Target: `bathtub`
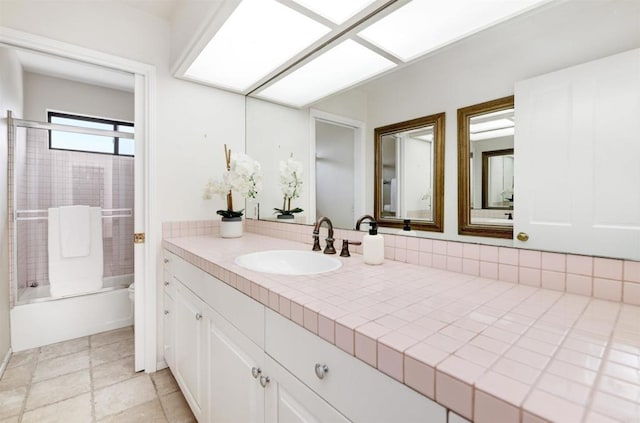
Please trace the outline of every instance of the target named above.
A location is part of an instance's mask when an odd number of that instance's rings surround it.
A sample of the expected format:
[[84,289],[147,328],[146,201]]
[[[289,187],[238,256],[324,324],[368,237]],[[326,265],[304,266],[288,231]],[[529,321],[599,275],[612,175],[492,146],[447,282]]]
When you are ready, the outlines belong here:
[[132,325],[133,317],[127,288],[133,281],[133,275],[104,278],[102,289],[92,293],[56,298],[51,298],[48,293],[48,285],[20,290],[15,307],[10,311],[11,319],[11,332],[12,350],[16,352]]

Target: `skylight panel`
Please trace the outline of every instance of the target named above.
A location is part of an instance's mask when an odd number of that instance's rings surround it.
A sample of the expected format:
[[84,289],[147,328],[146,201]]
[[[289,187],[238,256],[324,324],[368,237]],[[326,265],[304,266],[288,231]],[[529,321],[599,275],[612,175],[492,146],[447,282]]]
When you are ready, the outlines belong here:
[[321,98],[362,81],[396,66],[393,62],[356,42],[351,39],[347,39],[260,92],[256,96],[262,98],[298,107],[311,103]]
[[292,0],[297,3],[335,23],[336,24],[341,24],[366,7],[374,2],[376,0]]
[[386,51],[407,62],[429,52],[529,9],[548,0],[513,0],[509,1],[463,0],[430,1],[424,0],[413,0],[358,33],[359,36]]
[[244,92],[271,72],[329,32],[330,28],[276,1],[270,0],[243,0],[187,70],[185,76],[231,90]]

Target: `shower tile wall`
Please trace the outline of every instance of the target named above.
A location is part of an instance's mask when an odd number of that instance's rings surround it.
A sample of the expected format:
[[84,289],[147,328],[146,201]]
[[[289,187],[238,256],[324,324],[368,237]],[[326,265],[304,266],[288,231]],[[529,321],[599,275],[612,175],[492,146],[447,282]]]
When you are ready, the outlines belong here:
[[[86,205],[110,209],[133,209],[134,201],[134,159],[130,157],[52,150],[48,149],[48,132],[44,130],[28,129],[26,139],[26,163],[24,174],[17,182],[18,210],[45,210],[50,207],[73,205]],[[48,285],[48,255],[47,236],[48,228],[46,220],[18,221],[18,287],[23,288],[34,285]],[[104,277],[133,274],[133,217],[103,218]],[[21,248],[26,249],[26,258],[21,255]]]

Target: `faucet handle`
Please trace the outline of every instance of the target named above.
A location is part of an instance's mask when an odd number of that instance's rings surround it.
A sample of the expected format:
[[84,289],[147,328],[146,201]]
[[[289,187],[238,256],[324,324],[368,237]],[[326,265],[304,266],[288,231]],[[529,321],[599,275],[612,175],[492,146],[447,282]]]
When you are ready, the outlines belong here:
[[315,230],[313,236],[314,241],[312,251],[320,251],[321,249],[321,248],[319,240],[319,234],[316,234]]
[[350,241],[346,239],[344,239],[342,245],[342,249],[340,255],[342,257],[350,257],[350,254],[348,249],[348,245],[361,245],[362,243],[363,242]]

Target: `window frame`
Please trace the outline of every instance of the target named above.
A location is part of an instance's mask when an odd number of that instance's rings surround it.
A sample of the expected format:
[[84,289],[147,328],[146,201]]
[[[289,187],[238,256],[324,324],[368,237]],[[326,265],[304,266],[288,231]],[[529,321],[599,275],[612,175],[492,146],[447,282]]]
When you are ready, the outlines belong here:
[[[86,116],[54,111],[47,111],[47,119],[50,124],[53,117],[57,117],[69,119],[107,124],[112,126],[111,130],[118,131],[118,126],[128,126],[134,128],[134,123],[132,122],[121,121],[110,119]],[[116,156],[129,157],[135,157],[135,154],[123,154],[119,152],[119,145],[120,137],[113,137],[114,141],[114,145],[113,152],[102,152],[86,150],[80,150],[61,148],[52,146],[52,130],[49,130],[48,141],[49,150],[67,151],[84,153]]]

